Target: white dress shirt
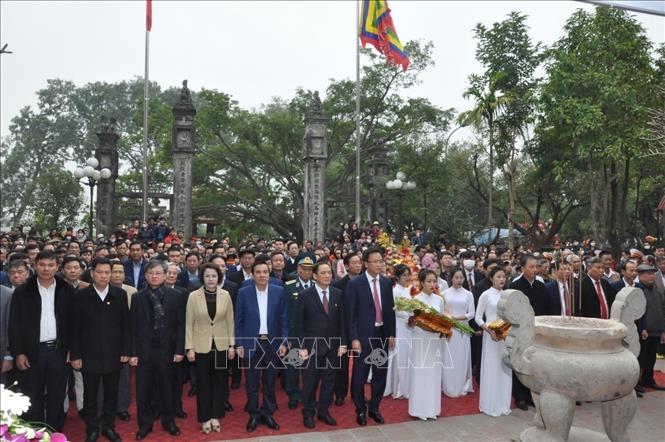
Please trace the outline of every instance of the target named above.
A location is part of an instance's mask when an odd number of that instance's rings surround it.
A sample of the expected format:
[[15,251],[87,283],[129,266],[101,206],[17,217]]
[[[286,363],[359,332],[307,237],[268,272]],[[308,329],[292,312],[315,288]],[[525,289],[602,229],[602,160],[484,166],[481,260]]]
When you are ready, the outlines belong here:
[[252,274],[250,273],[246,273],[244,269],[242,269],[244,280],[252,279]]
[[564,290],[564,285],[561,281],[557,281],[559,294],[560,299],[561,311],[560,313],[565,315],[566,310],[567,300],[565,299]]
[[329,287],[325,289],[321,288],[318,284],[315,283],[314,286],[315,287],[318,294],[320,300],[323,305],[323,291],[325,290],[327,298],[330,304],[330,287]]
[[109,286],[107,285],[101,292],[97,287],[97,286],[93,284],[93,286],[97,294],[100,298],[102,302],[104,301],[109,291]]
[[301,287],[305,288],[303,289],[309,288],[310,284],[310,281],[305,281],[300,278],[298,278],[298,279],[300,283]]
[[[367,277],[370,288],[370,292],[372,296],[372,300],[373,302],[374,289],[374,285],[373,280],[376,279],[376,287],[378,295],[379,304],[382,309],[382,301],[381,294],[380,279],[378,273],[377,275],[373,277],[367,272],[365,272],[366,277]],[[375,327],[381,326],[384,324],[382,323],[375,323]]]
[[630,288],[634,287],[635,282],[634,279],[632,284],[629,284],[627,280],[624,278],[622,278],[622,279],[624,283],[625,287],[629,287]]
[[55,312],[55,295],[56,283],[54,279],[48,288],[44,287],[37,279],[38,288],[41,298],[41,304],[40,331],[40,342],[53,341],[57,339],[57,330]]
[[268,323],[267,325],[268,317],[268,288],[264,291],[260,291],[257,287],[256,292],[257,300],[259,311],[260,320],[259,335],[268,334]]

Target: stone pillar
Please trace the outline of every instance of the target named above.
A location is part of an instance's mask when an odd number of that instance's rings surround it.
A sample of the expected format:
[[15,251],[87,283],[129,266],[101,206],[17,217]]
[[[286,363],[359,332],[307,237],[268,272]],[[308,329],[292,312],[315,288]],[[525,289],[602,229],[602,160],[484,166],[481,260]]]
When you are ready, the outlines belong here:
[[325,240],[325,177],[327,161],[327,144],[326,127],[327,119],[323,112],[318,92],[315,92],[311,106],[305,117],[304,154],[304,194],[303,229],[304,240],[311,240],[315,243]]
[[368,182],[371,200],[369,206],[371,210],[369,218],[370,221],[378,221],[384,229],[387,227],[386,206],[386,190],[385,185],[387,180],[388,170],[388,166],[387,151],[384,140],[379,140],[376,144],[371,147],[369,153],[369,178]]
[[117,144],[119,137],[117,130],[117,124],[115,118],[109,118],[102,116],[101,122],[97,129],[96,134],[98,138],[98,146],[95,152],[95,156],[99,162],[98,169],[107,168],[111,171],[111,178],[99,181],[97,187],[96,218],[96,232],[105,234],[107,236],[114,230],[117,218],[117,206],[115,203],[115,183],[118,176],[118,155]]
[[179,99],[173,108],[172,150],[174,162],[174,203],[171,208],[172,224],[178,231],[184,231],[184,241],[188,241],[192,233],[192,161],[195,148],[195,133],[194,118],[196,111],[193,105],[190,91],[187,86],[187,80],[184,80]]

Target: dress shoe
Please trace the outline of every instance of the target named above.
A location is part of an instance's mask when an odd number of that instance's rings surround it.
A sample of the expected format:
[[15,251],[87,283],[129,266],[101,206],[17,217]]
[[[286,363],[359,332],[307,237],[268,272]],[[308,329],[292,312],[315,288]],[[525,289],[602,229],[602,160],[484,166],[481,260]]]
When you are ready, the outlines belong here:
[[291,409],[296,409],[298,406],[298,400],[289,400],[288,403],[288,408]]
[[102,431],[102,435],[107,439],[112,442],[121,442],[122,438],[113,428],[109,428]]
[[214,418],[210,420],[211,427],[213,431],[217,432],[221,432],[221,425],[218,419],[214,419]]
[[314,429],[315,427],[315,422],[313,418],[314,417],[308,416],[303,418],[303,423],[306,428],[310,429]]
[[344,405],[344,399],[342,398],[336,398],[334,404],[339,407]]
[[251,417],[248,422],[246,428],[248,432],[253,432],[256,428],[258,424],[258,419],[256,418]]
[[263,421],[265,425],[274,430],[279,430],[280,428],[279,424],[276,422],[272,416],[267,416],[269,417],[263,417]]
[[645,389],[644,387],[640,385],[636,385],[635,387],[635,391],[639,393],[645,393]]
[[176,410],[174,414],[176,418],[185,419],[186,419],[188,415],[187,414],[184,410],[180,409],[182,410]]
[[322,421],[323,422],[328,425],[332,426],[336,426],[337,424],[336,420],[333,418],[328,414],[320,416],[318,416],[318,420]]
[[86,434],[86,437],[85,442],[96,442],[98,439],[100,435],[99,431],[93,431],[91,432]]
[[373,419],[376,423],[380,424],[384,424],[384,422],[385,422],[383,417],[378,410],[374,410],[376,411],[369,411],[368,416]]
[[139,429],[137,433],[136,434],[136,440],[140,440],[145,439],[152,430],[152,428],[145,428],[143,429]]
[[225,411],[230,412],[234,410],[233,406],[232,405],[229,401],[226,401],[225,406]]
[[528,405],[526,401],[520,401],[518,402],[517,403],[517,407],[522,410],[528,410]]
[[130,413],[129,415],[128,411],[122,411],[117,413],[117,417],[122,421],[126,421],[125,422],[130,420]]
[[170,422],[162,425],[164,430],[173,436],[178,436],[180,435],[180,431],[179,427],[176,426],[174,422]]
[[189,391],[188,392],[188,396],[191,397],[196,395],[197,393],[197,389],[195,387],[191,387]]
[[645,395],[644,394],[638,391],[637,392],[637,388],[635,392],[637,394],[635,395],[639,398],[641,398]]
[[366,413],[358,413],[357,416],[357,423],[361,426],[366,426],[367,422],[367,418],[365,414]]
[[665,387],[655,383],[653,384],[647,385],[648,388],[655,390],[661,391],[665,391]]

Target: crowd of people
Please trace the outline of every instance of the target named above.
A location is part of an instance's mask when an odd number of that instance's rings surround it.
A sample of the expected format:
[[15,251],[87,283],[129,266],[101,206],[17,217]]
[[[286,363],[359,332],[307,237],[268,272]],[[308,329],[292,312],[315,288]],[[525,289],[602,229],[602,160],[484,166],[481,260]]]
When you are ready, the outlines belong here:
[[[409,415],[424,420],[438,418],[444,398],[457,398],[479,389],[479,411],[491,416],[510,414],[512,398],[521,410],[533,405],[530,392],[501,360],[504,343],[488,325],[497,319],[497,303],[504,288],[518,289],[528,297],[535,314],[608,318],[614,298],[622,287],[640,287],[647,299],[646,313],[637,323],[641,342],[639,396],[648,388],[665,389],[654,381],[653,367],[665,341],[665,246],[656,243],[647,253],[637,248],[627,249],[618,257],[591,244],[554,244],[545,250],[488,246],[434,244],[418,231],[411,240],[396,244],[375,224],[341,226],[339,236],[317,245],[309,241],[252,238],[235,243],[228,239],[194,238],[187,241],[160,218],[144,221],[136,220],[127,229],[119,225],[112,234],[88,238],[85,230],[52,231],[42,239],[18,226],[0,236],[1,351],[3,383],[17,382],[17,387],[31,399],[24,419],[44,422],[58,431],[63,428],[72,394],[78,412],[86,425],[86,440],[122,440],[115,430],[115,419],[130,420],[129,405],[132,400],[131,376],[135,376],[137,441],[147,437],[158,417],[165,432],[175,436],[181,433],[175,420],[188,417],[181,403],[185,384],[196,398],[196,418],[203,433],[221,432],[224,415],[235,410],[229,399],[229,389],[239,389],[244,382],[248,433],[261,424],[275,430],[276,388],[283,388],[288,397],[288,409],[301,408],[303,426],[314,429],[318,421],[330,426],[337,425],[332,407],[342,407],[350,395],[358,425],[366,425],[368,418],[383,425],[380,403],[384,395],[408,401]],[[394,308],[398,298],[415,299],[444,314],[472,326],[476,333],[471,337],[454,330],[450,339],[408,324],[409,315]],[[364,387],[371,382],[371,398],[365,399]]]

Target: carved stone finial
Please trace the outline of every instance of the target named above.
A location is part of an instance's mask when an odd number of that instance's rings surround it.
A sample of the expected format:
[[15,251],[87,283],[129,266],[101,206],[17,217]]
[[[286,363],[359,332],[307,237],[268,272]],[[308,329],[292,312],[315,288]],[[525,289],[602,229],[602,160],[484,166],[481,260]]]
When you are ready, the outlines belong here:
[[103,114],[100,118],[100,122],[97,128],[97,132],[103,134],[117,134],[117,120],[111,116],[110,118]]
[[320,113],[322,109],[322,104],[318,91],[315,91],[312,100],[311,105],[310,112],[315,113],[313,112]]
[[639,335],[635,323],[644,313],[646,308],[646,298],[642,290],[638,288],[624,287],[616,296],[612,305],[610,318],[624,324],[627,328],[627,334],[623,341],[624,347],[626,348],[637,357],[640,351]]
[[186,78],[182,83],[182,88],[180,92],[180,100],[179,98],[180,103],[192,103],[191,93],[187,85],[188,81]]

